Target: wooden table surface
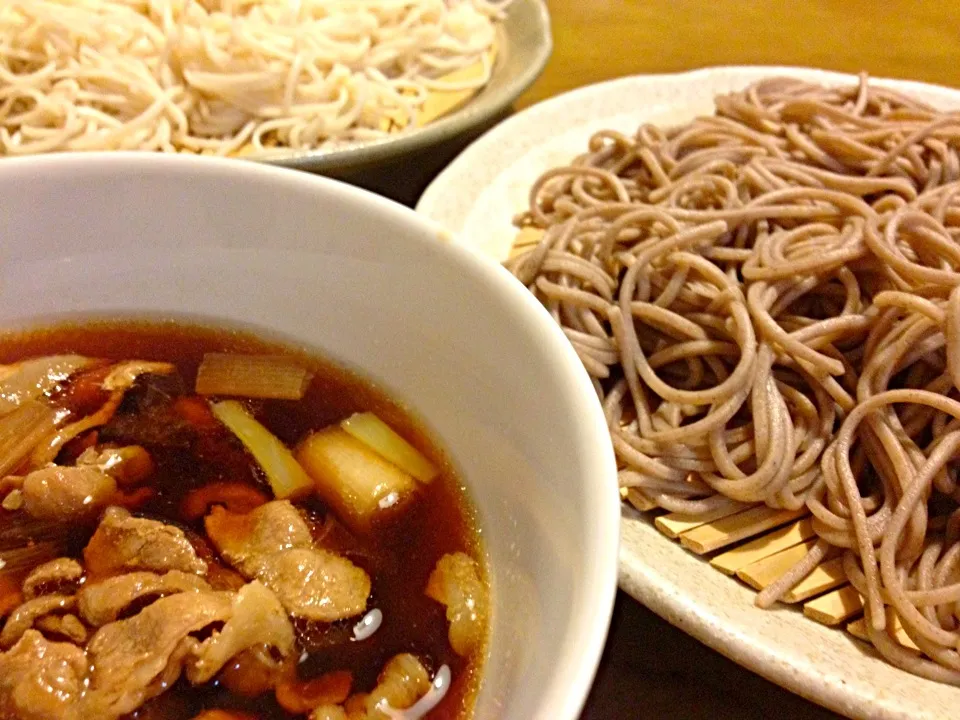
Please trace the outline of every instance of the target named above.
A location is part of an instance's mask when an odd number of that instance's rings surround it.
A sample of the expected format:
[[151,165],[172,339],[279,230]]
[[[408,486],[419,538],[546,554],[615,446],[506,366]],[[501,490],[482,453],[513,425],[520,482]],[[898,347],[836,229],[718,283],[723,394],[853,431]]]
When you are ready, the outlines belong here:
[[[868,71],[871,75],[914,79],[960,87],[960,3],[943,1],[889,0],[802,0],[798,2],[763,2],[740,0],[546,0],[552,14],[555,50],[544,74],[516,104],[520,108],[580,86],[630,74],[672,72],[713,65],[746,64],[801,65],[851,72]],[[684,720],[822,719],[838,717],[760,678],[710,650],[620,593],[606,650],[583,720],[630,718]]]
[[555,50],[543,77],[518,101],[518,108],[583,85],[629,74],[673,72],[713,65],[749,64],[810,66],[855,73],[865,69],[873,75],[913,79],[960,87],[960,3],[949,0],[806,0],[795,2],[764,2],[750,0],[546,0],[552,14]]
[[[743,0],[549,0],[556,49],[543,75],[515,104],[518,109],[579,86],[630,74],[672,72],[724,64],[802,65],[851,72],[866,70],[873,75],[921,80],[960,87],[960,3],[943,0],[801,0],[797,2],[762,2]],[[620,592],[602,664],[581,720],[616,720],[636,717],[645,720],[824,720],[838,717],[768,682],[710,650]],[[466,136],[385,171],[347,179],[412,205],[429,180],[473,138]]]

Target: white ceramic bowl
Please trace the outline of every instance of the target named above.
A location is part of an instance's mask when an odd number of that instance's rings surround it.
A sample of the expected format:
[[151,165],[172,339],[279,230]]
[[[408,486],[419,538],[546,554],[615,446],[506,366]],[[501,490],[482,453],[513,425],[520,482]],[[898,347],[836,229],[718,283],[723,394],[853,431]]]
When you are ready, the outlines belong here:
[[503,270],[442,241],[439,228],[397,204],[330,180],[256,164],[140,154],[91,154],[0,161],[0,326],[8,328],[71,315],[190,315],[255,329],[309,346],[360,371],[410,407],[435,432],[461,470],[476,503],[492,570],[493,611],[490,649],[476,711],[476,718],[573,720],[578,715],[594,674],[607,631],[615,591],[619,512],[615,465],[599,404],[573,351],[540,305]]

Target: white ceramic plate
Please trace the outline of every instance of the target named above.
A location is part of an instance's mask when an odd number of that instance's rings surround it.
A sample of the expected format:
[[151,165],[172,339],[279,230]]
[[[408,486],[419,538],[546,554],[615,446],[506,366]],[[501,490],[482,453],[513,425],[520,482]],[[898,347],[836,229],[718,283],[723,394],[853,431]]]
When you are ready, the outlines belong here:
[[[960,690],[921,679],[891,667],[844,631],[827,629],[790,609],[760,611],[753,606],[754,593],[664,537],[640,515],[625,508],[621,533],[620,585],[628,593],[677,626],[746,667],[807,698],[849,716],[868,718],[929,719],[955,717],[960,703]],[[775,67],[730,67],[699,70],[685,74],[629,77],[579,89],[534,106],[496,127],[464,151],[427,189],[416,209],[450,229],[458,242],[499,261],[505,258],[517,232],[510,222],[514,214],[527,208],[527,192],[538,174],[585,151],[588,137],[604,127],[632,133],[642,121],[671,125],[712,111],[714,95],[740,89],[765,76],[786,75],[828,84],[855,82],[854,76],[808,69]],[[960,91],[913,82],[878,81],[943,108],[960,108]]]

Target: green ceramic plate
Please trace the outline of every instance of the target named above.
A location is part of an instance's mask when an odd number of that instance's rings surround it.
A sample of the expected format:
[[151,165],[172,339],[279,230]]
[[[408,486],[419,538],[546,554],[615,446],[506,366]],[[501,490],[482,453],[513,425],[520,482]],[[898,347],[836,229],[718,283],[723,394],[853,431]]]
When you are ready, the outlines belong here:
[[544,0],[514,0],[507,9],[507,17],[498,30],[498,49],[490,82],[462,106],[422,127],[380,140],[325,149],[303,151],[299,150],[283,154],[274,153],[260,158],[252,154],[245,158],[306,171],[337,175],[367,168],[428,148],[485,125],[506,109],[541,73],[552,51],[552,39],[548,12]]

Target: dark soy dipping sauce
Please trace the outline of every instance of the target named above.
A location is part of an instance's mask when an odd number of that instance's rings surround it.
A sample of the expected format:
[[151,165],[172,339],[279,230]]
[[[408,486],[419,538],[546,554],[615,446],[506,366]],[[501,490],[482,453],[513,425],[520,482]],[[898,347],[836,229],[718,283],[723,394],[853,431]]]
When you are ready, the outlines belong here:
[[[296,503],[310,520],[319,545],[341,552],[371,575],[373,592],[367,609],[380,608],[384,623],[369,640],[354,642],[352,629],[359,617],[331,625],[295,623],[299,647],[307,655],[297,670],[303,680],[335,669],[353,672],[353,692],[369,692],[386,662],[400,652],[417,654],[432,676],[443,663],[451,668],[453,683],[444,700],[428,717],[438,720],[470,717],[479,668],[455,654],[448,643],[445,609],[424,594],[428,577],[442,554],[463,550],[484,564],[474,517],[459,478],[439,448],[405,410],[369,382],[305,351],[270,342],[245,332],[189,326],[178,323],[98,322],[0,336],[0,362],[7,363],[28,356],[70,353],[113,359],[140,359],[175,362],[183,382],[152,376],[131,389],[113,421],[100,430],[100,442],[138,442],[149,450],[158,468],[147,484],[155,488],[157,494],[136,512],[184,527],[204,558],[215,557],[205,542],[202,522],[184,522],[178,508],[187,491],[216,480],[243,481],[271,495],[256,463],[224,428],[201,441],[178,426],[168,404],[179,393],[192,394],[198,364],[206,352],[293,355],[315,374],[303,401],[253,401],[248,404],[260,421],[290,447],[311,431],[330,425],[357,411],[374,411],[443,470],[408,510],[369,538],[356,538],[337,523],[323,523],[329,512],[316,497]],[[181,679],[173,688],[129,717],[145,720],[181,720],[211,708],[242,710],[264,720],[294,717],[278,706],[271,691],[254,699],[237,696],[215,682],[194,688]],[[131,419],[131,412],[148,406],[156,434]],[[76,537],[76,556],[88,539],[92,528]],[[64,404],[70,405],[69,382],[62,391]]]

